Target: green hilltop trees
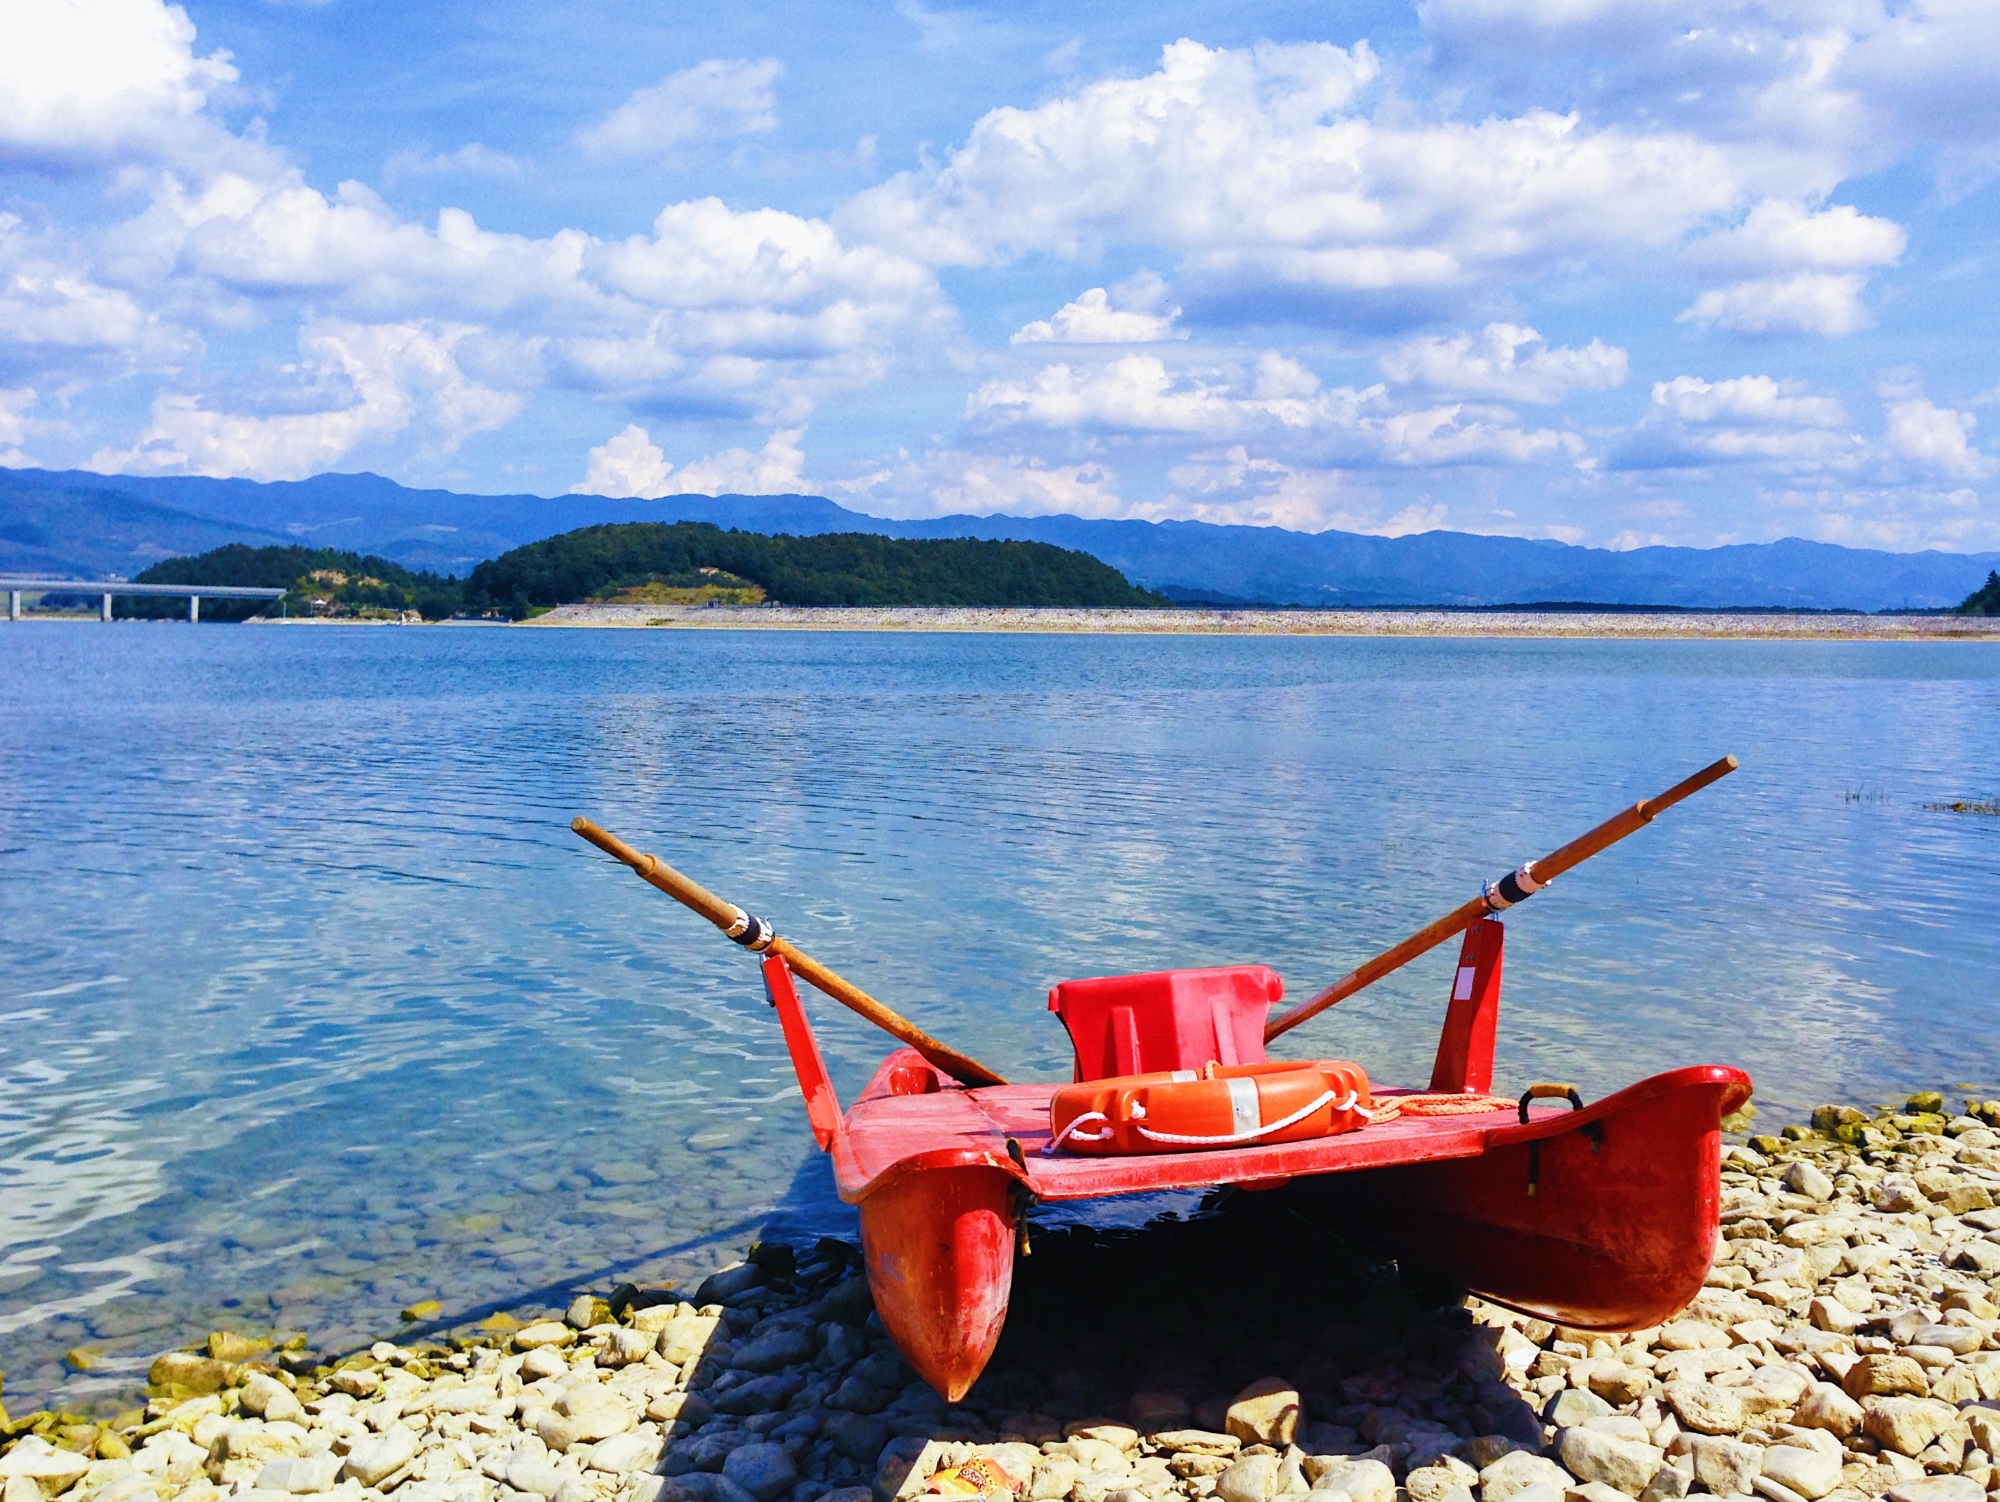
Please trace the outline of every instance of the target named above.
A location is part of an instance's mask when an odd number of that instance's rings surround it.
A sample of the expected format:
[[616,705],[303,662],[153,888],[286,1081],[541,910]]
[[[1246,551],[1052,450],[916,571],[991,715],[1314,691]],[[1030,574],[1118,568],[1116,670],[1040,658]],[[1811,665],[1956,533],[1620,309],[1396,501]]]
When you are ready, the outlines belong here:
[[1040,543],[965,539],[910,540],[858,533],[771,536],[685,522],[608,524],[584,528],[518,548],[476,567],[468,581],[468,600],[476,607],[502,609],[519,619],[531,609],[602,598],[650,583],[699,582],[708,568],[755,585],[774,603],[801,606],[1123,607],[1168,605],[1166,598],[1131,585],[1120,573],[1088,554]]
[[1982,587],[1970,595],[1957,609],[1956,613],[1964,615],[2000,616],[2000,571],[1989,570],[1988,578]]
[[[166,560],[141,571],[133,582],[184,585],[199,584],[283,588],[289,591],[282,602],[203,600],[203,617],[215,620],[242,620],[259,613],[305,615],[361,617],[417,611],[425,620],[446,619],[463,608],[463,585],[459,580],[426,572],[415,572],[380,557],[337,550],[290,546],[254,547],[234,543],[198,555]],[[121,617],[154,618],[185,615],[185,601],[168,598],[129,597],[116,601],[115,613]]]
[[[236,585],[285,588],[284,614],[366,618],[413,611],[430,621],[469,611],[523,618],[539,608],[666,590],[800,606],[1167,607],[1166,598],[1131,585],[1120,573],[1090,555],[1042,543],[961,539],[909,540],[853,533],[777,537],[684,522],[609,524],[583,528],[512,550],[477,566],[466,581],[410,570],[380,557],[298,546],[253,547],[237,544],[153,565],[136,577],[142,583]],[[234,620],[279,611],[278,602],[204,601],[204,618]],[[181,615],[186,606],[178,600],[137,598],[118,601],[117,614],[142,618]]]

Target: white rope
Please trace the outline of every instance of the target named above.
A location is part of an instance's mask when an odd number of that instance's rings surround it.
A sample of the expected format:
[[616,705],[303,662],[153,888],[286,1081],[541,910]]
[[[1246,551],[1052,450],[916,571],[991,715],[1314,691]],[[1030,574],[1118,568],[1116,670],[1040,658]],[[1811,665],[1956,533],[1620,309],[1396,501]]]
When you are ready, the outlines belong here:
[[1078,1130],[1087,1123],[1094,1121],[1109,1123],[1109,1119],[1103,1112],[1088,1112],[1080,1115],[1063,1128],[1061,1132],[1042,1148],[1043,1155],[1053,1155],[1072,1134],[1084,1141],[1099,1142],[1109,1140],[1114,1134],[1108,1130],[1097,1133],[1083,1133]]
[[[1329,1090],[1307,1105],[1279,1121],[1241,1132],[1209,1136],[1158,1132],[1138,1124],[1135,1129],[1148,1140],[1165,1143],[1196,1145],[1226,1145],[1254,1140],[1259,1137],[1284,1130],[1304,1120],[1331,1102],[1336,1102],[1338,1092]],[[1358,1101],[1358,1095],[1351,1090],[1345,1100],[1337,1103],[1335,1109],[1341,1111],[1352,1109]]]

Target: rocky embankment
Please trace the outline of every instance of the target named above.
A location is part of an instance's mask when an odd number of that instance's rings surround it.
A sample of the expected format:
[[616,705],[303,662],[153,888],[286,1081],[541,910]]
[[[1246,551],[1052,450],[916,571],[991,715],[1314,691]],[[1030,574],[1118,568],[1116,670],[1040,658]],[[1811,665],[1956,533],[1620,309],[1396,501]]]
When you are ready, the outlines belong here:
[[1744,614],[1722,612],[1365,610],[1175,608],[1166,610],[1073,608],[705,606],[577,604],[561,606],[523,624],[534,627],[743,629],[973,633],[1280,635],[1459,637],[1875,640],[1954,639],[2000,640],[2000,617]]
[[[287,1502],[301,1496],[366,1502],[892,1502],[924,1493],[1014,1489],[1028,1502],[1275,1502],[1664,1502],[1694,1493],[1775,1502],[1980,1502],[2000,1485],[2000,1131],[2000,1102],[1948,1120],[1938,1096],[1918,1097],[1894,1115],[1823,1108],[1813,1125],[1725,1150],[1721,1250],[1701,1296],[1670,1324],[1624,1336],[1593,1336],[1425,1290],[1342,1253],[1290,1191],[1236,1197],[1244,1209],[1127,1234],[1047,1233],[1023,1264],[1008,1334],[982,1383],[956,1408],[914,1378],[882,1334],[848,1247],[825,1241],[803,1260],[776,1246],[708,1279],[691,1299],[628,1286],[524,1326],[505,1318],[438,1342],[378,1345],[332,1364],[219,1332],[204,1352],[162,1355],[144,1417],[106,1425],[43,1413],[7,1425],[4,1502]],[[952,1469],[978,1455],[992,1463],[983,1474]]]

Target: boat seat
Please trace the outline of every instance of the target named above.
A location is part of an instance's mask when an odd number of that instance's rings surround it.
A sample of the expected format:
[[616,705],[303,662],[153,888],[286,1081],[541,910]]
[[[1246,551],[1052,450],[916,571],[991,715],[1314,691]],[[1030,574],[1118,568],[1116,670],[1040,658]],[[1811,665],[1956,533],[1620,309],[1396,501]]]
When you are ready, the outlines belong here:
[[1283,996],[1283,984],[1277,973],[1263,964],[1179,970],[1067,981],[1049,991],[1049,1009],[1060,1017],[1070,1036],[1075,1054],[1075,1082],[1141,1073],[1199,1068],[1213,1061],[1228,1065],[1265,1062],[1263,1034],[1269,1008]]

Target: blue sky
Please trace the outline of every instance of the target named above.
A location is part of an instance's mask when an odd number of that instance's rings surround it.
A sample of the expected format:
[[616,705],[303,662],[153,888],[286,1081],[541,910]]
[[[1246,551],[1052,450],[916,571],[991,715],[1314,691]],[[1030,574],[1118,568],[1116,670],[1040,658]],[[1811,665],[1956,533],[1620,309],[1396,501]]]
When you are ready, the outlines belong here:
[[878,515],[1054,512],[1398,532],[1444,527],[1623,546],[1810,538],[1896,548],[2000,548],[2000,360],[1995,360],[1995,207],[2000,185],[2000,8],[1985,0],[1448,0],[1313,8],[1256,4],[603,6],[0,0],[0,464],[279,478],[367,468],[411,484],[539,494],[816,491]]

